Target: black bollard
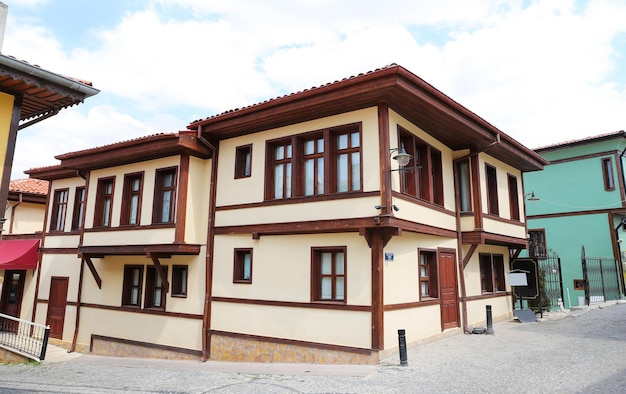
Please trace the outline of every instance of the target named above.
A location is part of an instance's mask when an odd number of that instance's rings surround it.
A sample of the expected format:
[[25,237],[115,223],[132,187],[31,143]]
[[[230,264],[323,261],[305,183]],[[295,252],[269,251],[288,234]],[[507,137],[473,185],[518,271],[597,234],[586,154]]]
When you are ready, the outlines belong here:
[[492,309],[491,305],[486,305],[486,321],[487,323],[486,334],[493,335],[494,333],[493,328],[492,313]]
[[407,355],[406,342],[405,331],[404,329],[399,329],[398,331],[399,349],[400,365],[403,366],[408,366]]

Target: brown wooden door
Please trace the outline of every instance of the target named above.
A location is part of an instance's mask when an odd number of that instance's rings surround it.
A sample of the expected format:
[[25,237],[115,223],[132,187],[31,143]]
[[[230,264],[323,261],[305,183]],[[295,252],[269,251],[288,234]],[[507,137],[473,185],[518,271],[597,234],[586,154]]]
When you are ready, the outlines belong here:
[[8,270],[5,271],[4,280],[2,288],[2,294],[0,298],[0,313],[2,313],[19,318],[24,287],[26,271],[21,270],[19,271],[12,271]]
[[439,251],[439,271],[441,298],[441,311],[442,329],[454,328],[459,326],[459,311],[458,296],[456,272],[455,253],[446,251]]
[[69,277],[52,277],[51,282],[47,316],[46,320],[46,324],[50,326],[50,337],[53,338],[62,339],[63,334],[64,320],[67,301],[68,285],[69,281]]

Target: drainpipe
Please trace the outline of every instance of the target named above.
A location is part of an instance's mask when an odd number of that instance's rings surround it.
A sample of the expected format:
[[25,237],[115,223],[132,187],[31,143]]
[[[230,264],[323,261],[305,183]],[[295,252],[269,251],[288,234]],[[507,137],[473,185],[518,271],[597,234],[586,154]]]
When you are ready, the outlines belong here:
[[9,227],[9,234],[12,234],[13,232],[13,227],[15,220],[14,218],[15,214],[16,207],[20,205],[23,201],[23,195],[21,192],[18,197],[18,200],[16,204],[12,206],[11,211],[11,221]]
[[217,166],[218,158],[218,148],[211,143],[202,136],[202,128],[198,125],[197,138],[212,151],[211,174],[209,196],[209,212],[207,234],[205,271],[205,296],[202,327],[202,361],[205,362],[210,358],[210,350],[211,340],[210,336],[211,318],[212,290],[213,259],[214,247],[214,222],[215,218],[216,198]]

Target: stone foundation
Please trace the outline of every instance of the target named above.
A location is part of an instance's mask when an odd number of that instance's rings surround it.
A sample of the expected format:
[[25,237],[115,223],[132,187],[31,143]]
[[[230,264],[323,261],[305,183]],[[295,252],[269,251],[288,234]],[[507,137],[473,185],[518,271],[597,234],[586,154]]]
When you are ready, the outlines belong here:
[[201,357],[201,352],[147,343],[93,335],[91,340],[90,353],[95,355],[119,357],[144,358],[148,358],[174,360],[199,360]]

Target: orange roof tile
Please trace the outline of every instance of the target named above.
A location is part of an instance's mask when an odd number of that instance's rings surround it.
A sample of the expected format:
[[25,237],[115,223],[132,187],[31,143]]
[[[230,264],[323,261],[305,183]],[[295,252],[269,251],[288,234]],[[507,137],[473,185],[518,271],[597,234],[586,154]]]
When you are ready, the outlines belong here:
[[19,193],[25,193],[43,195],[47,195],[49,182],[44,180],[26,178],[24,179],[18,179],[10,181],[9,190],[10,192]]

